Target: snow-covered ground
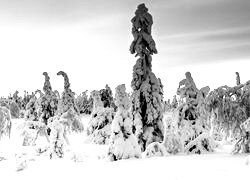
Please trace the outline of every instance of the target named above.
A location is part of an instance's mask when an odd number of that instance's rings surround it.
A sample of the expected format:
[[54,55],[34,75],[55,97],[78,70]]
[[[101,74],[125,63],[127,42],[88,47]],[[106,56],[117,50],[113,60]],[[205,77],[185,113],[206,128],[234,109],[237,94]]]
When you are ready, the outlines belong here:
[[[113,162],[108,161],[105,157],[107,150],[107,145],[97,145],[91,144],[89,140],[84,133],[77,134],[73,133],[69,135],[70,145],[66,147],[65,157],[61,159],[52,159],[51,161],[46,153],[39,155],[36,151],[39,147],[43,147],[47,143],[45,137],[39,137],[36,146],[22,146],[21,130],[18,128],[23,121],[17,118],[14,122],[11,138],[4,138],[0,140],[0,179],[44,179],[110,179],[108,180],[117,179],[155,179],[178,180],[203,180],[230,179],[234,180],[239,179],[250,179],[250,157],[244,154],[238,155],[234,155],[230,154],[232,145],[222,145],[218,147],[214,153],[199,155],[187,155],[183,154],[160,157],[124,160]],[[27,161],[27,168],[21,171],[16,171],[18,157],[21,157],[21,161]],[[85,128],[89,117],[84,117],[83,120]]]

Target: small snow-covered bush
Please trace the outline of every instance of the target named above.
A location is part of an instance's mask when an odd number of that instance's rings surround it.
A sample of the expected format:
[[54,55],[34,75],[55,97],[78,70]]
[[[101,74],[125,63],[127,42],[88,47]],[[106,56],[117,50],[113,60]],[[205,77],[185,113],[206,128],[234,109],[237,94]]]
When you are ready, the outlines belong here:
[[108,144],[109,139],[111,132],[111,124],[114,114],[114,110],[111,108],[104,108],[99,111],[100,112],[94,113],[92,113],[91,118],[88,125],[87,134],[91,136],[92,138],[92,142],[96,143],[97,144]]
[[182,151],[183,149],[179,134],[173,130],[166,130],[166,131],[164,135],[164,139],[163,144],[166,149],[167,152],[171,154],[175,154]]
[[249,117],[246,121],[241,124],[242,133],[241,134],[241,138],[240,138],[236,141],[235,146],[233,152],[234,153],[250,153],[250,119]]
[[76,152],[72,152],[74,153],[71,153],[70,158],[72,160],[75,162],[83,162],[84,161],[83,157],[80,153]]
[[68,139],[66,139],[66,129],[68,125],[67,122],[68,124],[67,119],[65,122],[65,119],[59,117],[59,116],[55,116],[49,119],[49,126],[51,130],[50,139],[50,159],[51,159],[55,156],[61,158],[64,156],[64,145],[65,147],[64,138],[68,144]]
[[19,118],[20,114],[20,109],[18,105],[14,100],[3,98],[1,98],[0,101],[0,105],[1,107],[5,107],[9,109],[10,111],[11,117],[14,118]]
[[25,153],[20,153],[22,154],[17,154],[15,155],[16,163],[16,171],[21,171],[27,168],[28,163],[27,162],[27,157]]
[[74,111],[70,109],[71,110],[69,110],[61,115],[60,118],[65,119],[63,120],[67,121],[68,124],[70,129],[68,130],[72,131],[77,132],[82,132],[84,129],[83,123],[81,121],[80,115],[79,117],[76,113],[75,115],[76,111],[75,113]]
[[0,140],[3,135],[8,135],[10,138],[11,129],[12,125],[11,120],[10,110],[8,108],[4,107],[0,107]]
[[109,145],[108,155],[112,161],[131,158],[140,158],[141,156],[141,152],[140,147],[135,136],[132,131],[132,127],[133,123],[132,118],[132,114],[130,110],[131,103],[130,103],[128,95],[126,92],[126,89],[124,84],[120,85],[116,88],[116,100],[115,102],[118,109],[112,122],[111,131],[111,135]]
[[89,135],[94,143],[99,144],[106,144],[108,143],[111,132],[111,123],[114,117],[114,112],[113,108],[104,108],[101,99],[99,91],[93,91],[92,94],[93,100],[94,98],[94,104],[93,111],[91,114],[90,120],[88,124],[87,131],[87,135]]
[[9,107],[12,119],[13,118],[19,118],[20,114],[20,109],[17,103],[13,101],[11,101]]
[[37,133],[36,130],[32,129],[30,129],[26,128],[22,133],[21,136],[23,137],[23,141],[22,145],[24,146],[28,146],[33,145],[34,141],[35,141],[36,133]]
[[163,146],[165,146],[167,152],[171,154],[175,154],[179,152],[183,151],[183,146],[181,142],[180,131],[179,133],[176,116],[177,111],[175,110],[174,110],[171,112],[165,113],[163,121],[164,121],[165,130],[163,142],[162,141]]
[[166,151],[165,147],[162,143],[156,142],[152,142],[154,143],[149,144],[146,149],[144,153],[144,156],[147,158],[159,156],[164,156],[168,155],[167,151]]

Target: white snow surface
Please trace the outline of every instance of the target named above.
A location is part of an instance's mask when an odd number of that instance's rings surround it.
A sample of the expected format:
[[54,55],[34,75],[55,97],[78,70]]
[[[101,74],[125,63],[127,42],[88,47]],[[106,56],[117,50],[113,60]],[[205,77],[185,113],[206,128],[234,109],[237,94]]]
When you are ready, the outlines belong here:
[[[199,155],[195,154],[191,155],[181,154],[147,158],[123,160],[112,162],[105,158],[108,147],[107,145],[101,145],[91,144],[85,133],[71,133],[69,136],[70,145],[66,147],[64,158],[52,159],[51,161],[46,153],[38,155],[36,151],[37,148],[46,146],[47,142],[45,137],[39,137],[35,146],[21,146],[22,142],[22,137],[20,136],[21,130],[16,128],[24,121],[21,119],[14,119],[11,138],[5,137],[0,140],[0,179],[17,179],[32,180],[37,179],[41,180],[48,179],[107,179],[111,180],[145,179],[189,180],[220,180],[225,179],[229,180],[242,179],[250,179],[250,170],[249,155],[245,154],[231,155],[232,144],[222,144],[212,153]],[[88,123],[89,115],[82,118],[83,124]],[[20,163],[24,165],[23,170],[16,171]]]

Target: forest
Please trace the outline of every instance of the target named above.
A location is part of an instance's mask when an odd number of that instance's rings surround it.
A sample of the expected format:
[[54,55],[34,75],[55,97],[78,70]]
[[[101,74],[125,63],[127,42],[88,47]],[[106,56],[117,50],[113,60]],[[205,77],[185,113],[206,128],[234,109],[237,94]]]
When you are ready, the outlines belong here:
[[[0,172],[3,163],[9,161],[13,155],[16,172],[28,169],[41,157],[51,162],[61,159],[69,159],[73,162],[86,162],[90,155],[82,154],[79,150],[87,145],[93,147],[88,151],[97,151],[95,156],[97,161],[120,162],[131,158],[136,165],[142,159],[151,159],[153,163],[161,162],[159,158],[184,156],[184,160],[194,154],[194,160],[197,156],[218,154],[218,150],[223,146],[230,147],[228,155],[232,157],[246,157],[250,150],[250,80],[242,83],[239,72],[235,72],[234,87],[224,85],[212,90],[207,86],[198,88],[190,72],[183,72],[183,77],[176,88],[176,95],[171,99],[164,101],[163,83],[152,70],[153,55],[158,53],[151,31],[153,19],[144,3],[137,6],[134,17],[131,19],[133,40],[130,46],[130,53],[135,55],[137,59],[131,73],[131,83],[132,93],[127,92],[125,84],[119,84],[113,93],[108,84],[102,89],[89,92],[85,89],[79,96],[71,88],[70,75],[63,71],[57,73],[58,78],[64,78],[63,92],[59,93],[50,82],[50,74],[44,71],[44,85],[33,92],[24,91],[24,96],[20,96],[18,90],[13,94],[0,98]],[[15,148],[9,151],[8,142],[14,143]]]

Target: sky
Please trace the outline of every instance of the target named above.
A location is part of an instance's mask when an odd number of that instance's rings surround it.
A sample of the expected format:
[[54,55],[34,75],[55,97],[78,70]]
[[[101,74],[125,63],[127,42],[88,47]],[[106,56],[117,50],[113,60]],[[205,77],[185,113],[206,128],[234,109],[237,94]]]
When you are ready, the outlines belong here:
[[198,88],[209,85],[211,90],[223,85],[235,86],[236,81],[235,71],[239,72],[243,83],[250,79],[249,69],[250,65],[250,0],[147,0],[143,1],[137,0],[89,0],[0,0],[0,61],[1,65],[0,76],[1,87],[0,96],[6,96],[18,90],[22,96],[24,89],[30,92],[43,88],[44,79],[43,72],[47,71],[51,79],[52,88],[63,92],[63,78],[56,75],[57,71],[64,71],[68,74],[72,90],[78,94],[86,90],[103,89],[107,83],[113,90],[120,84],[126,84],[127,91],[131,91],[132,69],[137,59],[129,51],[129,47],[133,39],[131,32],[131,20],[138,4],[145,3],[153,17],[154,23],[152,29],[152,33],[159,54],[153,55],[152,68],[157,77],[161,78],[164,88],[164,99],[171,99],[176,92],[179,82],[185,78],[185,72],[190,71]]

